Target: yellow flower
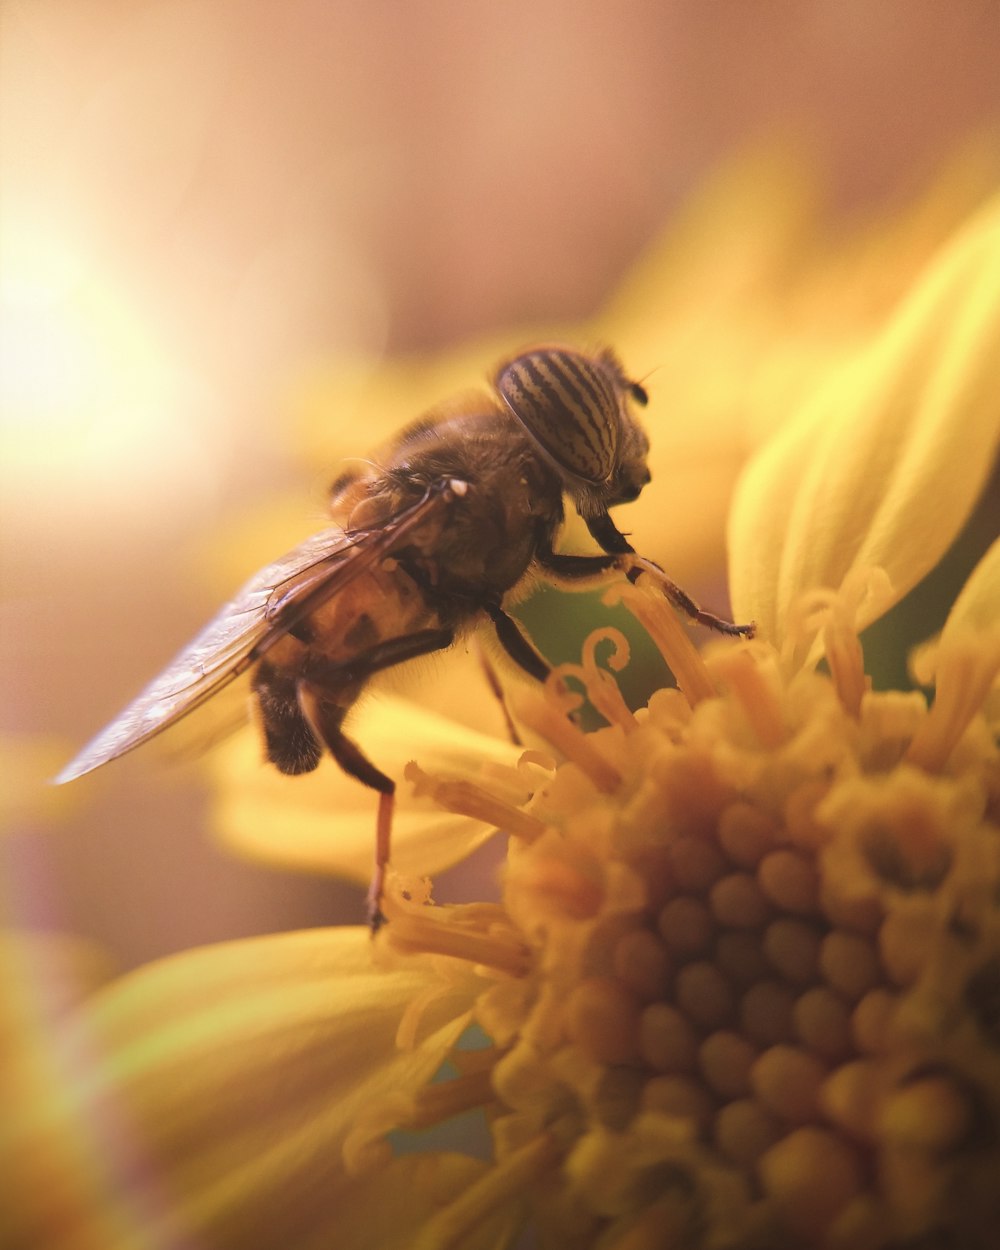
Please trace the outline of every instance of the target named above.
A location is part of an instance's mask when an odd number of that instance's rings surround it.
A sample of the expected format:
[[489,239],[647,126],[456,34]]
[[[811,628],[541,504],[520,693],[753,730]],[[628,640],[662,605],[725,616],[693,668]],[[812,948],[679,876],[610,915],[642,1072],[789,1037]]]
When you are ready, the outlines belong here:
[[[679,681],[633,713],[598,662],[611,640],[613,669],[628,657],[616,631],[598,631],[560,684],[515,696],[515,715],[565,762],[485,754],[477,776],[425,760],[408,770],[416,790],[464,818],[472,809],[512,834],[499,901],[435,907],[426,881],[403,874],[384,899],[388,923],[373,943],[360,928],[290,934],[190,952],[134,973],[99,992],[41,1052],[31,1105],[12,1097],[0,1163],[5,1246],[93,1250],[178,1246],[400,1248],[510,1247],[526,1224],[543,1247],[637,1250],[647,1247],[987,1247],[997,1228],[1000,1163],[1000,761],[989,699],[1000,672],[1000,546],[983,557],[924,662],[935,672],[936,696],[870,688],[858,634],[939,560],[980,493],[1000,437],[1000,200],[980,211],[940,253],[886,326],[816,385],[743,474],[730,519],[734,609],[760,622],[757,641],[716,643],[699,654],[653,585],[615,588],[658,643]],[[484,1159],[432,1144],[427,1131],[477,1108],[486,1114],[490,1147]],[[581,683],[609,725],[586,735],[566,715],[566,686]],[[422,870],[417,824],[411,863]]]

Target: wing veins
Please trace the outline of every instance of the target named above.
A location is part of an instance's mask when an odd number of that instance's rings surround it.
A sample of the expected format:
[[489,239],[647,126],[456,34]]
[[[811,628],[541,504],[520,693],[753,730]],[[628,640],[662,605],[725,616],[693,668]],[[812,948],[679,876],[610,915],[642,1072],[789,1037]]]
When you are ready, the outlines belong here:
[[[418,502],[387,521],[383,527],[353,533],[331,528],[306,540],[253,576],[190,643],[55,778],[57,784],[72,780],[138,747],[185,717],[245,672],[280,638],[345,586],[384,558],[401,539],[428,519],[450,496],[433,483]],[[312,553],[336,537],[342,541],[313,558]],[[284,591],[276,602],[273,597],[278,590]],[[275,581],[275,573],[288,573]]]

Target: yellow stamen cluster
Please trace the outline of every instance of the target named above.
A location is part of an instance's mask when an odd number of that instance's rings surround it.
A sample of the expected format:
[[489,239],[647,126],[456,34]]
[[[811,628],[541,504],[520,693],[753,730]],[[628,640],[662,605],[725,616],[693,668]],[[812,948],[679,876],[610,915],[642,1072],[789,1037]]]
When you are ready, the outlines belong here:
[[[396,908],[386,939],[464,956],[492,970],[493,984],[478,1000],[477,1017],[496,1045],[489,1087],[498,1176],[469,1192],[436,1246],[452,1244],[505,1189],[498,1178],[515,1171],[544,1246],[643,1247],[823,1247],[868,1250],[899,1246],[974,1247],[991,1245],[1000,1210],[1000,768],[994,741],[975,718],[949,733],[955,748],[930,771],[906,752],[927,737],[923,696],[867,691],[856,638],[840,623],[832,678],[806,670],[786,678],[772,649],[758,644],[723,645],[704,660],[693,705],[678,691],[660,691],[636,717],[600,692],[611,726],[584,738],[565,718],[564,686],[555,684],[546,710],[531,704],[524,718],[568,756],[516,823],[500,907],[476,917],[464,909]],[[528,1156],[535,1161],[527,1176],[513,1165]],[[592,652],[580,673],[594,684]]]

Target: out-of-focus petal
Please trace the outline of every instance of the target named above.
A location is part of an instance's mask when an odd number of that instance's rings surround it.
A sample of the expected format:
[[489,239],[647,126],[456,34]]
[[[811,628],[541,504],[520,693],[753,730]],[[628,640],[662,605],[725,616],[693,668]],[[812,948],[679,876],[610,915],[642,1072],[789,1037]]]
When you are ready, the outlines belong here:
[[[260,745],[252,733],[236,735],[213,755],[211,763],[216,780],[213,823],[220,836],[239,852],[287,867],[335,874],[366,883],[371,875],[374,848],[377,796],[326,758],[314,773],[288,778],[262,760]],[[402,873],[432,874],[463,860],[496,831],[482,822],[442,812],[429,798],[415,798],[410,785],[402,780],[406,764],[414,759],[431,772],[474,780],[491,772],[510,773],[523,748],[465,727],[406,700],[387,695],[364,704],[350,723],[349,731],[378,766],[399,781],[392,833],[392,865]]]
[[781,644],[792,602],[804,591],[819,587],[841,588],[849,575],[881,567],[892,582],[892,596],[860,611],[860,628],[904,595],[940,558],[968,514],[991,467],[1000,431],[1000,353],[1000,198],[975,217],[939,255],[883,334],[804,406],[792,423],[746,468],[730,516],[731,586],[735,615],[757,619],[762,638]]
[[755,295],[768,295],[787,283],[791,261],[800,259],[803,247],[814,242],[820,190],[816,169],[802,152],[783,145],[767,144],[744,152],[721,164],[693,194],[619,285],[601,314],[599,324],[618,334],[645,333],[652,326],[690,315],[691,309],[728,311]]
[[[389,358],[339,359],[316,373],[301,394],[298,435],[306,458],[334,477],[355,457],[367,457],[408,423],[455,395],[477,387],[485,398],[488,394],[490,368],[511,351],[511,335],[491,335],[430,356],[422,354]],[[545,331],[525,329],[524,342],[577,337],[569,327],[562,335],[551,325]],[[360,429],[362,444],[357,442]]]
[[943,632],[944,639],[959,631],[994,632],[1000,630],[1000,539],[997,539],[982,557],[969,577],[949,613]]
[[44,1049],[44,1039],[66,1014],[112,976],[114,970],[110,956],[92,942],[61,932],[10,931],[0,934],[0,1097],[6,1106],[11,1093],[23,1092],[31,1081],[44,1072],[44,1064],[39,1062],[40,1051]]
[[[372,1099],[389,1091],[409,1092],[427,1082],[464,1027],[476,980],[464,971],[441,975],[427,959],[381,969],[367,929],[300,931],[186,952],[131,974],[102,991],[51,1045],[49,1088],[29,1106],[5,1107],[3,1180],[10,1188],[2,1206],[11,1245],[82,1250],[201,1244],[247,1249],[317,1244],[321,1231],[335,1244],[343,1175],[340,1148],[353,1123]],[[404,1012],[419,998],[425,1000],[414,1047],[398,1050],[395,1037]]]
[[64,787],[51,786],[51,779],[65,763],[71,753],[67,743],[56,738],[39,736],[1,735],[0,740],[0,775],[4,778],[0,793],[0,834],[7,832],[17,833],[48,828],[59,823],[77,808],[79,800]]
[[[451,1201],[457,1198],[487,1171],[487,1164],[464,1155],[451,1154],[411,1154],[394,1159],[385,1169],[364,1178],[353,1186],[337,1226],[336,1250],[410,1250],[421,1227]],[[509,1245],[520,1213],[517,1204],[506,1204],[501,1210],[482,1222],[472,1233],[453,1243],[455,1250],[498,1250]],[[325,1242],[315,1250],[329,1250],[331,1243]]]
[[[939,636],[917,648],[910,658],[910,666],[916,679],[924,685],[938,684],[938,700],[953,698],[953,688],[959,684],[967,701],[981,702],[988,722],[995,727],[1000,721],[1000,538],[980,560],[957,598]],[[960,680],[955,682],[956,670]]]

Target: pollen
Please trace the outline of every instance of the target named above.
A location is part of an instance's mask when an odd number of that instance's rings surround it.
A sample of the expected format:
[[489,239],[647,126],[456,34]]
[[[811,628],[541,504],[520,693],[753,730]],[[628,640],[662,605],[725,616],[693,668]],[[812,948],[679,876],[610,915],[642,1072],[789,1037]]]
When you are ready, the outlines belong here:
[[[454,1091],[490,1106],[499,1190],[514,1172],[525,1180],[526,1208],[552,1244],[817,1248],[986,1245],[1000,1215],[1000,1054],[996,1004],[1000,962],[1000,831],[986,778],[998,776],[1000,756],[964,683],[933,715],[919,699],[869,690],[860,646],[836,602],[826,602],[830,676],[800,669],[795,677],[762,642],[723,643],[706,657],[676,641],[640,586],[625,590],[687,684],[634,714],[623,707],[591,639],[581,665],[561,669],[544,694],[518,708],[522,720],[566,760],[509,822],[512,835],[500,909],[506,924],[441,926],[420,935],[420,908],[408,913],[407,941],[479,964],[493,979],[477,1014],[485,1026],[502,1020],[491,1090],[481,1074]],[[572,720],[574,681],[603,709],[608,727],[585,735]],[[469,796],[439,788],[438,799],[459,809]],[[669,1208],[670,1238],[652,1231]],[[525,1179],[519,1163],[530,1155],[539,1168]],[[479,797],[480,811],[503,815]]]

